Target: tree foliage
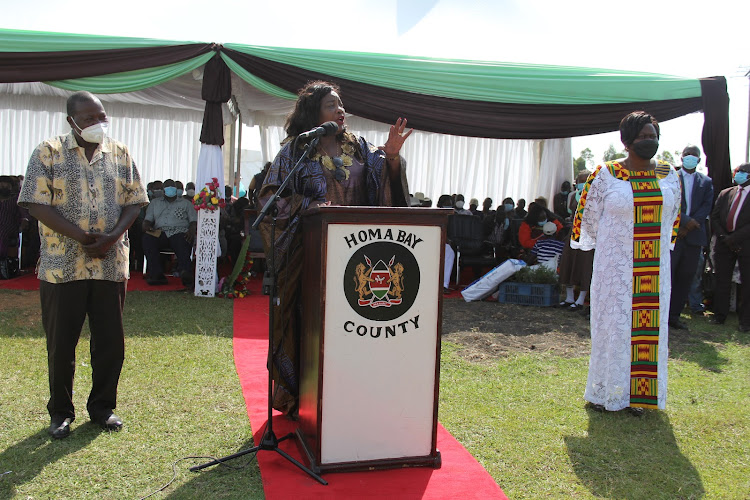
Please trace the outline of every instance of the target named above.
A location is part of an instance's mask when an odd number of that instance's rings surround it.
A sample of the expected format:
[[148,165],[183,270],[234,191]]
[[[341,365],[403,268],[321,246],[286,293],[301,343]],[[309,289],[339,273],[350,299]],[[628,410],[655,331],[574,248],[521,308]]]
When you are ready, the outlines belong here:
[[605,152],[604,151],[603,159],[605,162],[615,160],[621,158],[623,158],[627,156],[624,150],[619,152],[615,150],[614,146],[611,143]]
[[585,148],[580,154],[579,158],[574,158],[573,162],[574,168],[574,179],[582,171],[588,168],[593,167],[594,161],[594,156],[589,148]]

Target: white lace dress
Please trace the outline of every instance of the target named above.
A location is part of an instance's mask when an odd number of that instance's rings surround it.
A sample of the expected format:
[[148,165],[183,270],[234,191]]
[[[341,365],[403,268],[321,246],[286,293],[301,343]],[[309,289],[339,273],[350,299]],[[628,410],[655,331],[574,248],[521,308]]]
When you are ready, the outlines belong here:
[[[587,383],[584,398],[591,403],[602,405],[608,410],[615,411],[630,406],[630,381],[633,283],[633,244],[634,216],[633,193],[630,182],[615,178],[606,166],[600,169],[589,185],[585,206],[580,216],[580,236],[577,241],[571,240],[571,247],[586,250],[596,249],[590,295],[592,349]],[[660,318],[657,363],[658,409],[664,409],[667,395],[668,319],[671,285],[670,254],[673,225],[679,213],[680,201],[680,185],[676,172],[671,168],[668,174],[658,181],[663,200],[661,220],[659,282],[659,314]]]

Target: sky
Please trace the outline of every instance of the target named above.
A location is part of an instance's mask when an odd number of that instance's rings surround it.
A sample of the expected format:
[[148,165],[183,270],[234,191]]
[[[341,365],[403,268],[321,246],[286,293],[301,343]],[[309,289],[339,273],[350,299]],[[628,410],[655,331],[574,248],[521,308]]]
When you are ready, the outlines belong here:
[[[206,3],[195,0],[104,0],[91,5],[67,0],[36,0],[29,2],[0,0],[0,28],[158,38],[176,40],[359,51],[464,59],[566,65],[651,72],[691,77],[727,76],[730,99],[730,152],[733,167],[745,160],[748,119],[748,79],[745,75],[750,69],[750,42],[746,24],[750,10],[750,3],[734,0],[713,0],[709,3],[690,0],[657,0],[632,4],[594,0],[479,0],[352,0],[334,3],[290,0],[272,2],[215,0]],[[689,143],[701,145],[702,113],[697,113],[662,123],[661,151],[680,151]],[[573,138],[574,155],[589,146],[598,161],[610,143],[622,150],[617,133]]]

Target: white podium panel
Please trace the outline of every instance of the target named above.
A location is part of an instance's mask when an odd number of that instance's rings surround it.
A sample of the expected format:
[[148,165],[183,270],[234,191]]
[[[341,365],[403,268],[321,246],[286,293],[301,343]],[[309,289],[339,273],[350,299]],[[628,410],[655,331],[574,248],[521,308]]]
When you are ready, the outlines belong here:
[[429,455],[433,447],[437,351],[439,310],[435,290],[440,290],[441,264],[441,228],[436,226],[389,224],[328,224],[327,241],[324,334],[321,400],[320,465]]

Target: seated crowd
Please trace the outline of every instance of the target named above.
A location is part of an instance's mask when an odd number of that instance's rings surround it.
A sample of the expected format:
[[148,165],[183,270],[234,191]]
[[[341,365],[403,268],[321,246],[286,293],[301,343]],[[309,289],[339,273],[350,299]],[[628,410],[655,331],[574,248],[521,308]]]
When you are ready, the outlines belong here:
[[[577,176],[575,185],[566,180],[554,197],[551,210],[545,197],[538,197],[526,207],[526,200],[507,197],[494,210],[492,197],[485,198],[480,206],[477,198],[471,198],[467,206],[464,194],[440,195],[436,207],[453,209],[445,255],[444,292],[451,292],[451,281],[457,282],[456,270],[465,267],[455,258],[473,257],[468,265],[476,278],[510,258],[523,260],[530,265],[556,259],[563,295],[560,306],[585,315],[594,253],[571,249],[566,243],[570,234],[572,219],[589,172],[584,171]],[[196,183],[167,179],[148,183],[147,190],[150,204],[142,209],[138,218],[129,230],[131,270],[146,270],[147,282],[154,286],[167,283],[166,274],[178,275],[185,286],[192,287],[197,217],[192,201],[196,191]],[[19,270],[33,267],[38,257],[40,243],[37,220],[16,203],[23,176],[0,176],[0,279],[11,279]],[[252,179],[246,193],[243,185],[237,193],[226,185],[226,206],[221,208],[219,241],[222,261],[232,265],[238,260],[245,234],[244,209],[257,207],[257,191],[269,164]],[[703,276],[707,270],[721,269],[722,302],[726,302],[727,279],[722,276],[732,272],[722,267],[722,262],[712,263],[706,258],[710,229],[706,223],[707,238],[699,240],[699,264],[694,276],[681,279],[686,295],[677,297],[676,302],[687,302],[695,313],[703,313]],[[412,206],[430,207],[432,203],[422,192],[412,196]],[[685,328],[678,316],[683,304],[675,304],[670,326]],[[673,281],[679,277],[682,255],[673,257]],[[716,322],[723,322],[728,305],[722,303]],[[689,146],[682,155],[700,156],[700,150]],[[735,173],[750,169],[744,164],[735,169]]]

